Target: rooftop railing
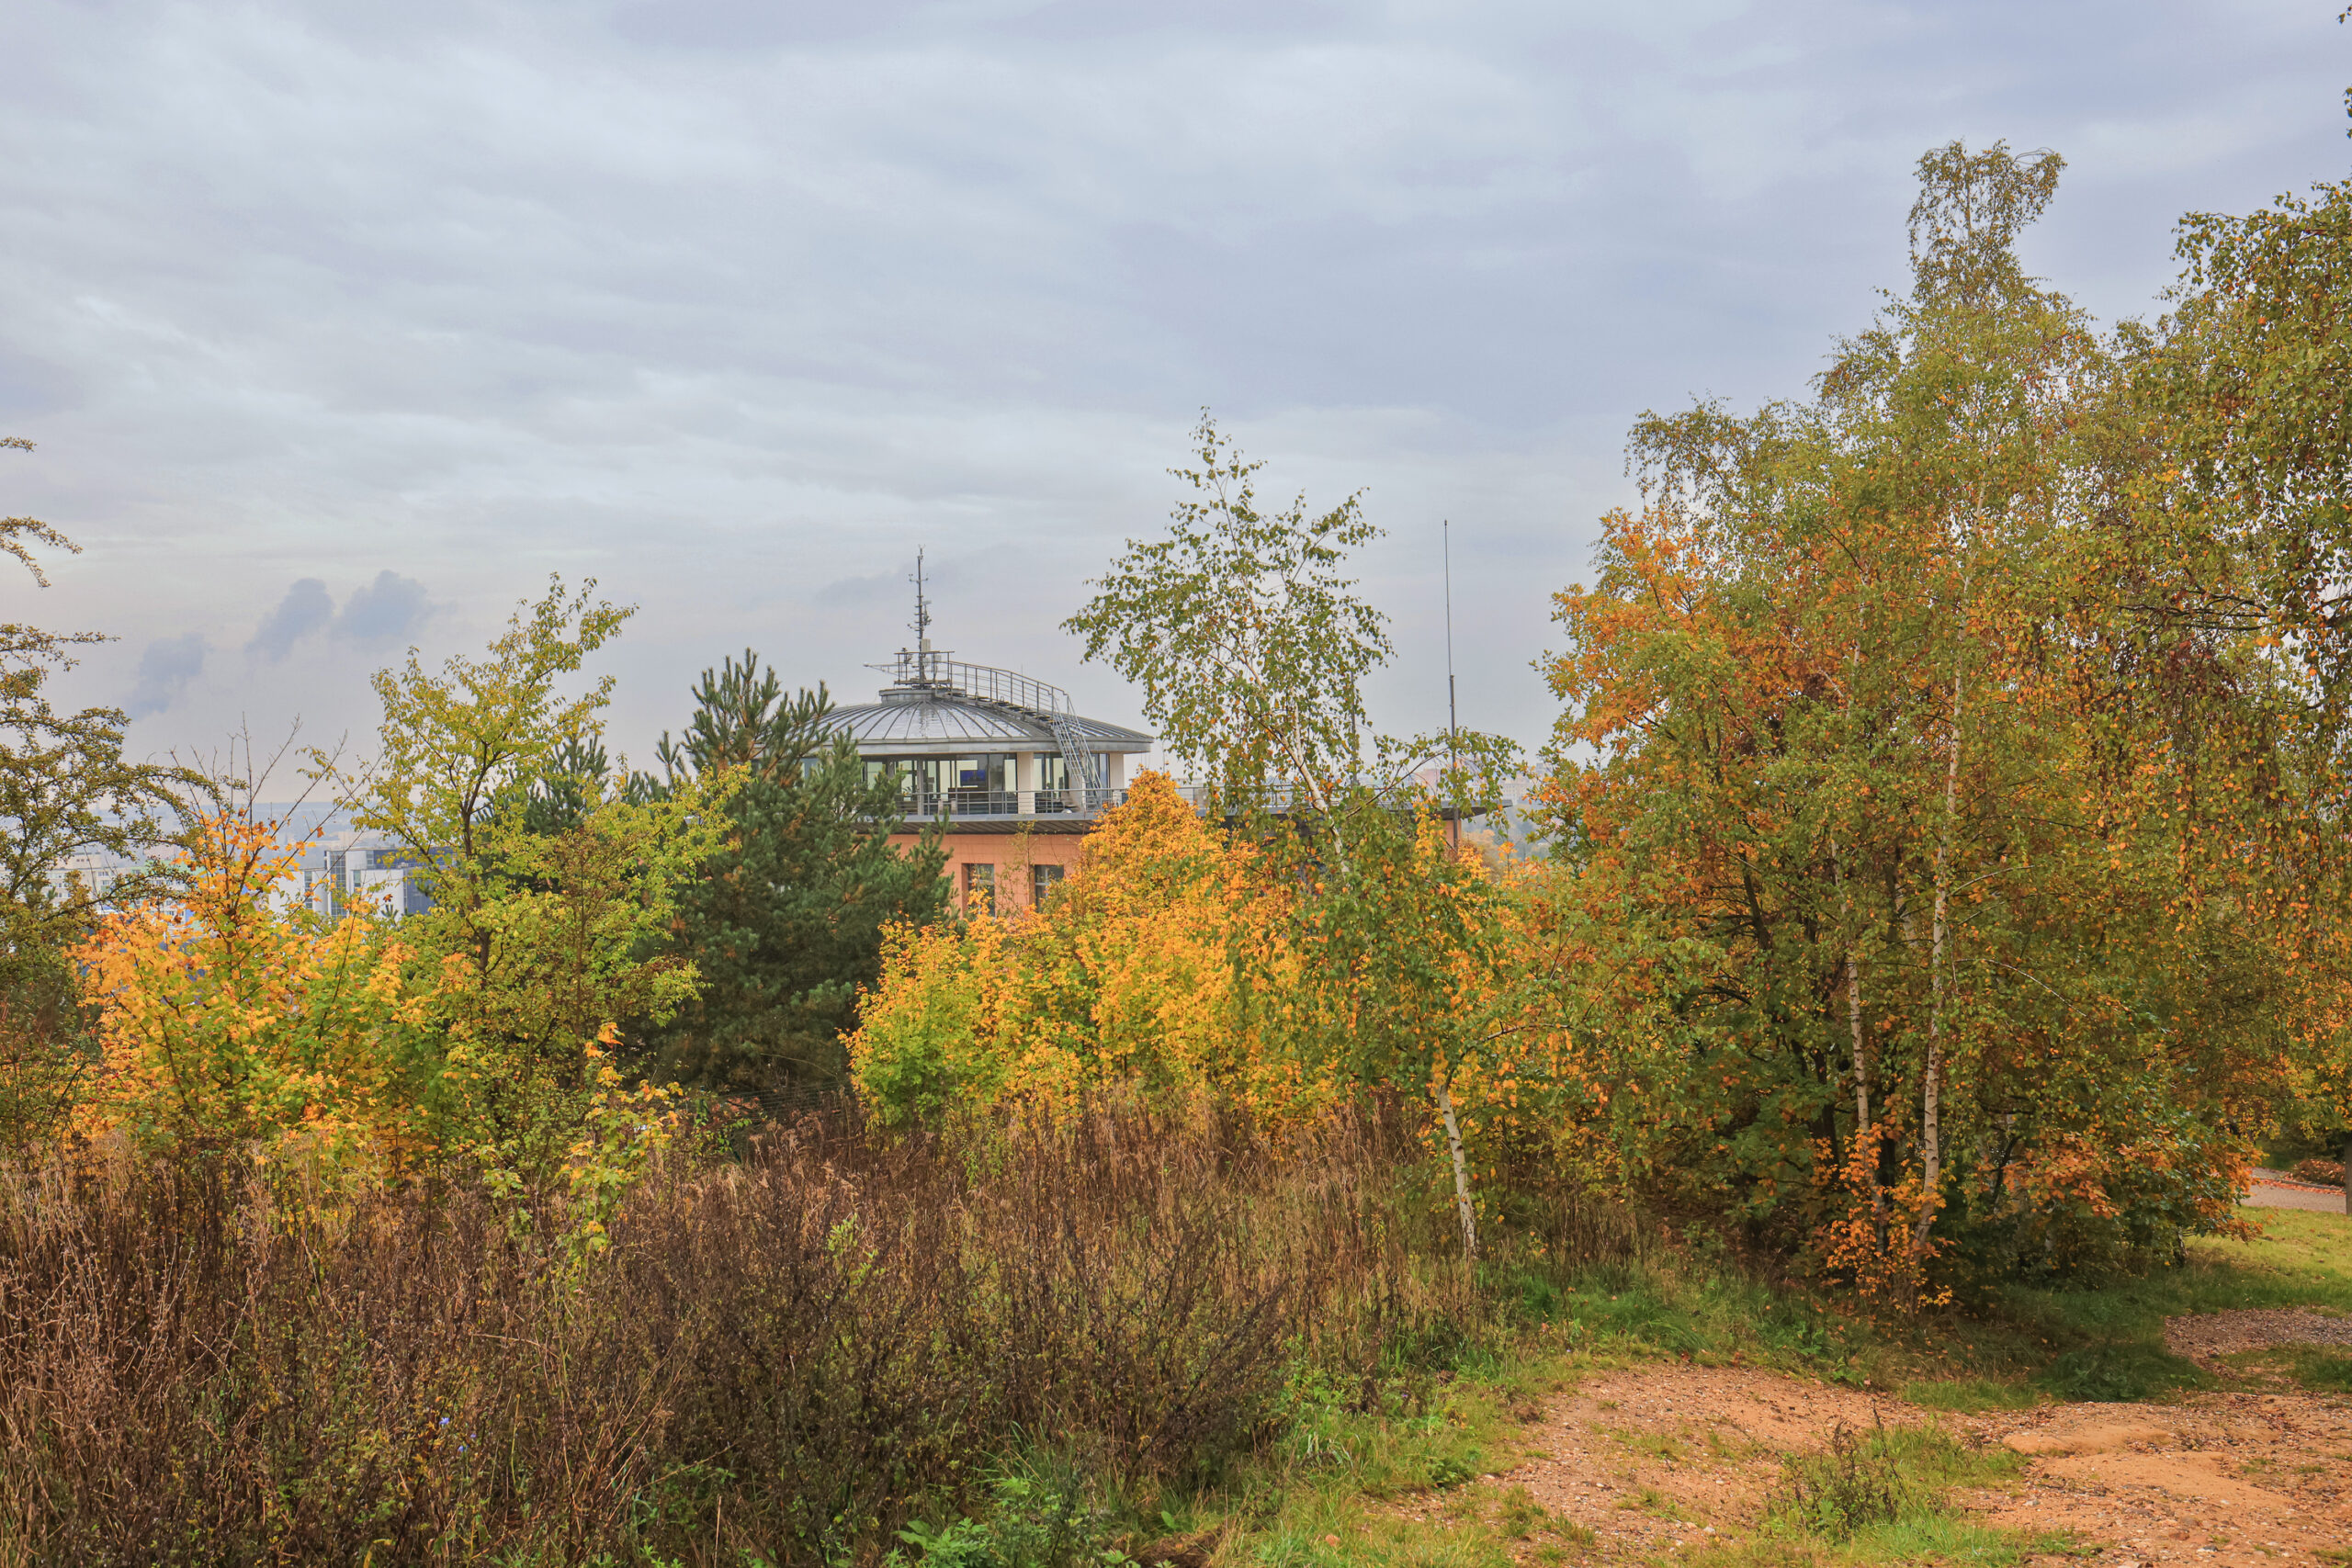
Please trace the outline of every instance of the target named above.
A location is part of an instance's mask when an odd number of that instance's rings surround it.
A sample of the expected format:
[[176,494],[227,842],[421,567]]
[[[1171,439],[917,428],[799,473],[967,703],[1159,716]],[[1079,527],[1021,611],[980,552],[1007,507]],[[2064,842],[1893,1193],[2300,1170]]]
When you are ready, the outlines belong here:
[[[1041,818],[1089,816],[1128,801],[1130,789],[1070,788],[1027,791],[989,791],[967,789],[903,795],[899,813],[909,820],[919,821],[961,818]],[[1266,791],[1251,807],[1280,816],[1315,813],[1314,805],[1285,787]],[[1175,792],[1197,813],[1206,813],[1212,806],[1213,792],[1205,785],[1175,785]],[[1425,800],[1420,803],[1442,819],[1487,817],[1488,807],[1476,807],[1459,811],[1448,804]],[[1248,807],[1237,812],[1235,801],[1226,800],[1224,816],[1246,815]],[[1391,809],[1419,808],[1393,800]],[[1503,809],[1514,809],[1518,803],[1506,800]]]
[[[1013,818],[1088,816],[1125,803],[1131,794],[1127,788],[1068,788],[1012,791],[954,789],[943,792],[919,791],[902,795],[900,811],[908,820],[920,821],[961,818]],[[1175,785],[1176,794],[1198,813],[1208,810],[1213,792],[1204,785]],[[1279,813],[1292,809],[1293,796],[1289,790],[1270,791],[1264,802],[1266,808]]]
[[971,699],[1045,716],[1066,716],[1074,713],[1071,698],[1061,689],[1012,671],[956,660],[946,652],[900,649],[893,662],[870,667],[890,675],[895,685],[948,691]]
[[1088,816],[1126,801],[1127,789],[1069,788],[1013,791],[955,790],[944,792],[919,792],[902,796],[901,811],[908,819],[924,821],[954,818],[1000,818]]

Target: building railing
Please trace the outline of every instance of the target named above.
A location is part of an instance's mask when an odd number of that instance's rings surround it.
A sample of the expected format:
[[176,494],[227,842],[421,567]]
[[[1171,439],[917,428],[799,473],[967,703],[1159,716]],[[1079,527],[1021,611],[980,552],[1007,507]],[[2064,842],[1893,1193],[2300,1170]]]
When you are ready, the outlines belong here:
[[1009,671],[956,660],[945,652],[901,649],[893,663],[871,666],[891,676],[896,685],[945,690],[974,700],[1045,716],[1070,715],[1073,710],[1070,696],[1059,688]]
[[[901,795],[900,813],[911,822],[955,818],[1086,817],[1127,802],[1129,789],[1066,787],[1057,789],[1000,791],[956,789],[943,792],[919,791]],[[1208,810],[1213,792],[1204,785],[1175,785],[1175,792],[1198,813]],[[1262,803],[1265,808],[1282,814],[1294,808],[1293,792],[1284,787],[1267,792]]]
[[1086,816],[1125,803],[1128,790],[1071,787],[1059,789],[994,791],[959,789],[944,792],[918,792],[901,796],[901,812],[909,820],[930,820],[952,818],[978,818]]

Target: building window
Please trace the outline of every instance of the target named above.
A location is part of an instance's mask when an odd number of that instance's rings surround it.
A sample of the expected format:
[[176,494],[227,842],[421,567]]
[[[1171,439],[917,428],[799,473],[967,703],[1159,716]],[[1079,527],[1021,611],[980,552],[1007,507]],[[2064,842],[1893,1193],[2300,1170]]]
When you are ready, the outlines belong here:
[[946,768],[954,788],[961,792],[1001,793],[1010,789],[1008,754],[995,753],[978,756],[957,758],[947,762]]
[[995,865],[991,863],[967,863],[964,867],[964,891],[968,907],[978,908],[993,907]]
[[1057,864],[1041,864],[1031,867],[1031,892],[1033,908],[1043,908],[1051,890],[1064,879],[1067,868]]

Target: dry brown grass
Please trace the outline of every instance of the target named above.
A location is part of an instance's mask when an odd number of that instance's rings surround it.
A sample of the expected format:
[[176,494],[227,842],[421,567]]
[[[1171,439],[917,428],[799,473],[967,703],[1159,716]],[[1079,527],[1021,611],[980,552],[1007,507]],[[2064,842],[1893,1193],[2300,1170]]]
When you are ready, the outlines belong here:
[[684,1561],[691,1563],[871,1562],[911,1510],[971,1497],[996,1459],[1041,1444],[1127,1484],[1206,1473],[1255,1440],[1298,1358],[1370,1371],[1382,1343],[1464,1306],[1460,1271],[1415,1258],[1385,1177],[1402,1152],[1374,1121],[1339,1119],[1276,1150],[1244,1123],[1207,1112],[1180,1119],[1127,1109],[1063,1125],[989,1126],[895,1140],[815,1118],[771,1134],[740,1165],[662,1173],[635,1195],[614,1228],[616,1249],[582,1273],[470,1188],[370,1193],[342,1206],[288,1201],[246,1173],[121,1161],[101,1169],[18,1168],[0,1190],[0,1561],[82,1563]]

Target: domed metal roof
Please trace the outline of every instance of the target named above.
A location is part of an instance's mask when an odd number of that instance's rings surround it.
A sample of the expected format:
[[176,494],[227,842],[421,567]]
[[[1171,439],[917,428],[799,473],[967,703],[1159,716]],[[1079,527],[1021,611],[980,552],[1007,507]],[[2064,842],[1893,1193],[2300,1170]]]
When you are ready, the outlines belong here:
[[1055,743],[1048,727],[1007,712],[956,700],[889,700],[898,694],[888,694],[882,702],[838,708],[830,719],[836,731],[847,734],[862,753],[883,754],[971,750],[989,751],[1054,750]]
[[[1057,742],[1049,723],[1001,704],[978,702],[943,688],[893,686],[883,691],[877,702],[835,709],[828,723],[837,732],[848,735],[861,754],[876,757],[960,752],[1056,751]],[[1154,738],[1116,725],[1071,714],[1065,719],[1091,752],[1136,754],[1151,750]]]
[[915,572],[917,647],[900,649],[891,662],[871,666],[893,677],[876,703],[834,710],[828,728],[850,739],[859,754],[872,760],[1013,752],[1059,756],[1065,779],[1046,791],[1026,782],[1008,790],[951,789],[927,799],[920,789],[910,798],[919,812],[960,815],[1069,813],[1088,818],[1125,795],[1110,785],[1110,756],[1148,752],[1154,737],[1076,714],[1068,692],[1016,671],[963,662],[933,646],[920,551]]

